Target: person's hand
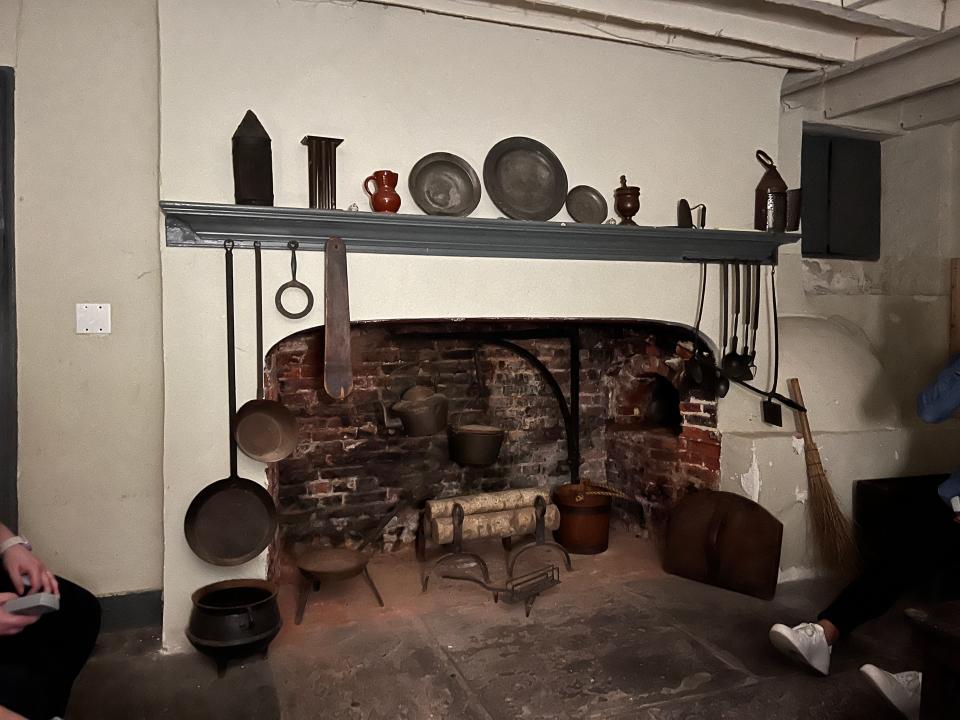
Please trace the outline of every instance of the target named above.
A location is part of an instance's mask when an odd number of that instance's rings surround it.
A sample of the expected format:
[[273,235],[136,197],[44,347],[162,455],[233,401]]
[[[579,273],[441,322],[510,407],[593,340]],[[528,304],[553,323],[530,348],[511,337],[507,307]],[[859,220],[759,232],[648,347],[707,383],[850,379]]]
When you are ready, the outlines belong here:
[[[15,635],[38,620],[40,616],[26,615],[16,615],[5,612],[2,606],[7,602],[19,596],[13,593],[0,593],[0,637]],[[0,714],[0,720],[4,717]]]
[[42,591],[54,594],[59,594],[58,583],[52,572],[47,569],[40,559],[22,545],[16,545],[6,551],[3,555],[3,564],[17,593],[23,595],[24,587],[22,576],[27,574],[31,584],[29,590],[30,594]]
[[0,720],[27,720],[19,714],[9,710],[1,705],[0,708]]

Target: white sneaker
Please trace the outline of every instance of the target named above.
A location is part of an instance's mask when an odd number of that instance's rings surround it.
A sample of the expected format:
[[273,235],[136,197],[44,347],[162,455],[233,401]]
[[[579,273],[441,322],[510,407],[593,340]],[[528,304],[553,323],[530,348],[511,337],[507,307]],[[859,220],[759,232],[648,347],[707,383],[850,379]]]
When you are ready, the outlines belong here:
[[769,631],[770,641],[779,651],[788,656],[796,659],[807,665],[823,675],[828,675],[832,649],[826,640],[823,627],[815,623],[803,623],[792,628],[782,624],[775,624]]
[[922,672],[910,671],[893,674],[885,671],[872,664],[865,664],[860,669],[878,691],[895,707],[906,717],[912,720],[918,720],[920,715]]

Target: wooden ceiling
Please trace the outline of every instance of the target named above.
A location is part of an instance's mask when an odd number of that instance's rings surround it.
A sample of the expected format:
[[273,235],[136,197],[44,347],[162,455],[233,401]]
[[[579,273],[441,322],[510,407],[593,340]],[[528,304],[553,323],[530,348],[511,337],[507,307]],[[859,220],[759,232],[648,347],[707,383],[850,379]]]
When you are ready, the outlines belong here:
[[411,8],[438,14],[598,38],[624,43],[661,48],[721,60],[738,60],[798,70],[819,70],[862,59],[918,38],[926,38],[960,24],[960,0],[360,0],[378,4]]

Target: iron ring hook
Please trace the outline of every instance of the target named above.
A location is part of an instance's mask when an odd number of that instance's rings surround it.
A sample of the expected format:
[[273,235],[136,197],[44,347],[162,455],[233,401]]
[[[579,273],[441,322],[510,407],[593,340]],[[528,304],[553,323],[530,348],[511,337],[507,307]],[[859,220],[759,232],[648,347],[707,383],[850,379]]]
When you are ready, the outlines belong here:
[[[282,315],[290,319],[301,319],[311,312],[314,304],[314,297],[311,290],[305,285],[297,280],[297,271],[296,250],[299,246],[298,241],[289,241],[287,245],[291,252],[291,271],[292,279],[279,287],[275,296],[275,303],[278,310]],[[296,289],[301,291],[306,297],[307,302],[303,310],[296,312],[292,312],[286,309],[283,304],[282,296],[289,289]]]

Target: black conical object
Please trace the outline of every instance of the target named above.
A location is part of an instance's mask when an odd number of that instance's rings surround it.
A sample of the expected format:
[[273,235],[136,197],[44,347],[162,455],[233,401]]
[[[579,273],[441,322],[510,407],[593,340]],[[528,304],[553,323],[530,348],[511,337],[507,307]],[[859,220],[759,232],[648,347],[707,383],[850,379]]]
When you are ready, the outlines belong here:
[[236,204],[270,206],[274,205],[273,190],[271,139],[253,111],[248,110],[232,137],[233,168]]

